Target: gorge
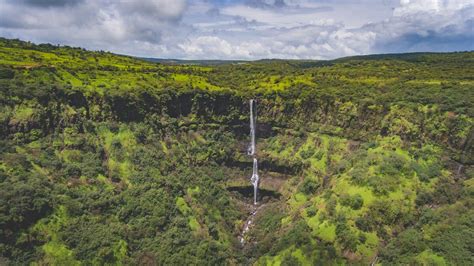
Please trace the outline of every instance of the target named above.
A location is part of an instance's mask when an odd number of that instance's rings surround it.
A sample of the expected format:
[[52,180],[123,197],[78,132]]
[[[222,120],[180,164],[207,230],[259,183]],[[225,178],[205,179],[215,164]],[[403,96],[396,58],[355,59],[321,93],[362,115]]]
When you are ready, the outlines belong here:
[[328,61],[268,60],[212,65],[169,65],[103,52],[51,45],[40,45],[0,38],[0,236],[0,264],[37,264],[78,265],[84,264],[167,265],[298,265],[369,264],[374,261],[383,264],[472,265],[474,214],[473,208],[474,100],[474,53],[425,53],[352,57]]

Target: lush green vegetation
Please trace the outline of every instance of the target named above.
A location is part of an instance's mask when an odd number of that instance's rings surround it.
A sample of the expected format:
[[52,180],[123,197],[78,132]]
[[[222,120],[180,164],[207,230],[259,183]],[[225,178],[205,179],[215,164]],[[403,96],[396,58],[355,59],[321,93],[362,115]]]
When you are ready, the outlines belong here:
[[[158,265],[235,264],[286,265],[370,264],[473,265],[474,239],[474,53],[420,54],[357,57],[326,61],[291,61],[269,60],[212,65],[166,65],[103,52],[92,52],[77,48],[33,44],[16,40],[0,39],[0,264],[107,265],[135,264]],[[246,205],[228,187],[247,186],[252,165],[244,150],[248,140],[248,101],[251,97],[258,100],[258,147],[263,188],[277,191],[281,197],[264,205],[258,213],[245,246],[241,246],[237,238],[248,215]]]

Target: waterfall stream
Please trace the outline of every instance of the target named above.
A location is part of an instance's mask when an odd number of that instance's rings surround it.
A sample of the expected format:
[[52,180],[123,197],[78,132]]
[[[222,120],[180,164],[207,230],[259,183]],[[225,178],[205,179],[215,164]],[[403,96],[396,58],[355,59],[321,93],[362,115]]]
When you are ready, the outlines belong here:
[[259,181],[258,168],[258,163],[256,158],[253,158],[253,173],[251,177],[251,182],[254,188],[254,205],[258,204],[257,203],[257,197]]
[[256,156],[256,125],[257,117],[256,110],[254,110],[254,107],[256,107],[256,102],[252,98],[249,103],[250,105],[250,136],[251,140],[248,151],[248,155],[251,155],[253,158],[253,171],[252,175],[250,179],[252,184],[254,188],[254,205],[258,204],[257,203],[257,198],[259,181],[258,168],[258,162]]
[[248,155],[254,156],[255,154],[256,149],[255,146],[255,134],[256,116],[256,111],[254,117],[254,101],[252,98],[250,101],[250,135],[251,141],[248,150]]
[[256,103],[254,99],[251,99],[249,103],[250,105],[250,143],[247,152],[247,154],[253,158],[253,170],[252,175],[250,178],[251,183],[253,186],[253,206],[252,204],[250,215],[245,222],[243,229],[238,237],[241,244],[244,245],[246,241],[245,237],[247,233],[253,225],[253,221],[259,209],[264,206],[264,204],[257,207],[257,199],[259,182],[258,167],[258,162],[256,152],[256,122],[257,118],[256,111]]

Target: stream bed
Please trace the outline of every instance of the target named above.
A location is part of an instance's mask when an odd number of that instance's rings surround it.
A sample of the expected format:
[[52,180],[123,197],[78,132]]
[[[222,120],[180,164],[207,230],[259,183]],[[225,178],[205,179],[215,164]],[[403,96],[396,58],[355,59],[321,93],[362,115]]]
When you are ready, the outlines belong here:
[[243,246],[248,242],[247,235],[247,234],[251,228],[254,224],[254,221],[257,214],[265,205],[266,204],[260,204],[256,205],[248,204],[251,211],[250,212],[248,217],[245,222],[239,235],[238,234],[238,239],[242,246]]

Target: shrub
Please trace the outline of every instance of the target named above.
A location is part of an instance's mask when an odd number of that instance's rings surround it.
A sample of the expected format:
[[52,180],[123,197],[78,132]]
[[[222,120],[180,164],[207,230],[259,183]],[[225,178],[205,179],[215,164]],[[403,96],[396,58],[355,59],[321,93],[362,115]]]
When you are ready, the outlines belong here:
[[307,195],[313,194],[319,187],[321,185],[316,180],[306,177],[308,178],[305,178],[301,185],[299,187],[299,191]]
[[346,194],[343,194],[341,197],[341,204],[345,206],[348,206],[355,210],[359,210],[363,205],[363,199],[361,195],[360,194],[356,194],[351,196]]

